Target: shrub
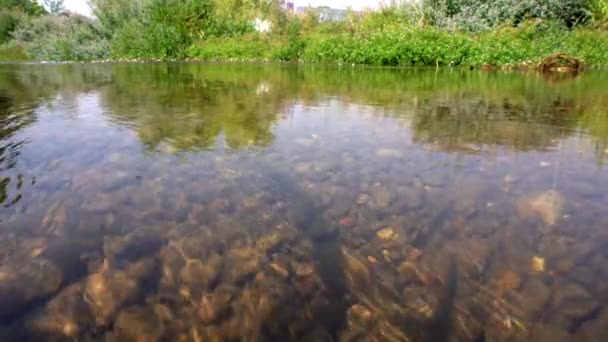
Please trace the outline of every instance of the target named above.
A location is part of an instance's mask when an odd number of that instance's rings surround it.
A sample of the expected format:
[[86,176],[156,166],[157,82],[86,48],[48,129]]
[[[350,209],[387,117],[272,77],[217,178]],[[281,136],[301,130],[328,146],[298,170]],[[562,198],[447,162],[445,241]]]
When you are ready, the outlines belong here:
[[124,25],[121,30],[116,33],[112,40],[112,56],[116,58],[139,59],[150,60],[165,59],[179,56],[183,45],[183,38],[175,28],[161,23],[153,23],[146,25],[136,20],[132,21]]
[[140,19],[144,18],[146,6],[148,6],[151,0],[91,0],[90,2],[92,9],[92,11],[99,23],[100,31],[104,34],[106,38],[110,38],[117,32],[123,29],[124,26],[131,23],[135,19]]
[[70,60],[74,61],[103,59],[109,57],[109,42],[103,38],[92,20],[83,16],[70,14],[68,15],[48,15],[37,17],[32,17],[20,23],[13,33],[16,43],[23,46],[29,56],[35,60],[58,61]]
[[41,15],[46,13],[46,11],[43,6],[42,6],[35,0],[0,0],[0,9],[11,10],[18,11],[30,16],[36,16]]
[[21,16],[18,12],[14,11],[4,10],[0,10],[0,44],[3,44],[7,42],[12,39],[12,33],[17,26],[21,18]]
[[587,0],[424,0],[424,9],[434,25],[444,28],[459,30],[476,31],[488,30],[503,24],[515,25],[527,19],[534,18],[560,22],[563,26],[572,27],[588,21],[592,16],[587,8]]
[[286,43],[280,48],[275,51],[273,55],[274,59],[285,61],[296,61],[301,58],[306,45],[304,39],[301,35],[302,25],[299,21],[293,20],[287,25],[286,30]]
[[197,38],[204,35],[205,30],[210,26],[213,10],[213,6],[211,0],[151,0],[143,4],[142,15],[122,24],[121,28],[114,32],[112,46],[112,56],[119,58],[168,59],[184,57],[184,50]]
[[598,24],[608,26],[608,0],[589,0],[589,5],[588,3],[589,10],[594,21]]

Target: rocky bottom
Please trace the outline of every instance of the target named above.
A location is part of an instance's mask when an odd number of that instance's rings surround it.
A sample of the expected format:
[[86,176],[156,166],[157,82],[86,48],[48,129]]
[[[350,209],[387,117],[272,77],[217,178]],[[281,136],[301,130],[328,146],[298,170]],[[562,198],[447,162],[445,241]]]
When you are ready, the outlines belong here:
[[2,265],[0,269],[0,312],[2,340],[18,340],[195,341],[266,341],[270,340],[351,341],[445,341],[524,340],[547,341],[599,341],[608,339],[608,312],[600,305],[608,294],[606,285],[608,257],[603,236],[584,240],[555,228],[531,237],[517,228],[526,218],[549,228],[558,220],[563,198],[553,191],[521,198],[518,218],[493,226],[482,218],[465,221],[458,215],[432,221],[435,228],[409,217],[390,215],[370,220],[370,206],[384,195],[372,192],[360,194],[343,217],[304,200],[291,205],[276,200],[269,211],[252,209],[256,204],[246,197],[240,205],[244,215],[213,200],[203,210],[214,212],[217,219],[206,224],[162,224],[125,233],[75,237],[23,238],[16,235],[2,239]]

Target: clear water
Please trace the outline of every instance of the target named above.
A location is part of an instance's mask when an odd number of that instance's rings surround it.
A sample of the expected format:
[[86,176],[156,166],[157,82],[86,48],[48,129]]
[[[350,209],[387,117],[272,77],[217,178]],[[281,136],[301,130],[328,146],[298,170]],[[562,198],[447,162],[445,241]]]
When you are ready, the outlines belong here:
[[436,70],[334,68],[267,64],[78,64],[70,65],[0,65],[0,340],[216,341],[476,341],[493,340],[576,341],[608,340],[608,166],[608,73],[589,72],[575,78],[529,74]]

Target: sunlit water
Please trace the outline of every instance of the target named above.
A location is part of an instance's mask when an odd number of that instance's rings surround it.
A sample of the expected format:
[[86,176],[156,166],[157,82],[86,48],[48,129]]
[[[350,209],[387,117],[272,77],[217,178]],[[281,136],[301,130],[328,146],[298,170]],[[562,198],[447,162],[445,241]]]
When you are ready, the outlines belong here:
[[608,166],[608,74],[593,71],[575,78],[446,70],[363,69],[251,64],[110,64],[102,65],[1,65],[0,70],[0,340],[223,341],[457,341],[512,340],[559,341],[608,340]]

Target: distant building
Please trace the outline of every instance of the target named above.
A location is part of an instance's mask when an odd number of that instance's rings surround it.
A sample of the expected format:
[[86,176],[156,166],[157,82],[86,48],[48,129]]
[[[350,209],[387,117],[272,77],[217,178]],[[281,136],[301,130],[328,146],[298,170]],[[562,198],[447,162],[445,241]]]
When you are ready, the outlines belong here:
[[295,7],[294,3],[290,1],[291,2],[287,2],[285,6],[285,10],[289,16],[295,16],[296,12],[295,11]]

